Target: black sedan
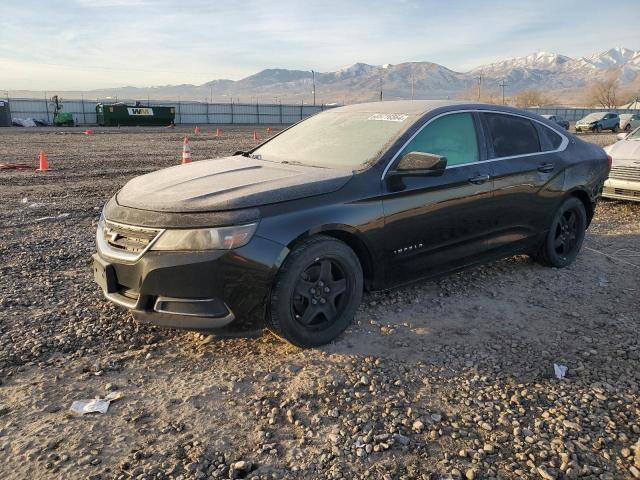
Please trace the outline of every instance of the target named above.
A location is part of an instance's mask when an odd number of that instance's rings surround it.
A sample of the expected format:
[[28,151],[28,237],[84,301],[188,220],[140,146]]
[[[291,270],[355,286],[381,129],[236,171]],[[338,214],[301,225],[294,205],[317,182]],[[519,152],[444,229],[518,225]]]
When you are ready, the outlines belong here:
[[219,329],[219,333],[247,333],[269,329],[295,345],[307,347],[329,343],[350,325],[365,290],[379,290],[451,272],[513,254],[527,253],[545,265],[564,268],[576,258],[609,170],[608,157],[600,147],[581,141],[542,117],[509,107],[439,101],[409,101],[361,104],[327,110],[289,128],[249,152],[173,167],[134,178],[106,204],[97,229],[97,253],[93,255],[94,277],[108,299],[131,310],[137,320],[165,326],[192,329]]

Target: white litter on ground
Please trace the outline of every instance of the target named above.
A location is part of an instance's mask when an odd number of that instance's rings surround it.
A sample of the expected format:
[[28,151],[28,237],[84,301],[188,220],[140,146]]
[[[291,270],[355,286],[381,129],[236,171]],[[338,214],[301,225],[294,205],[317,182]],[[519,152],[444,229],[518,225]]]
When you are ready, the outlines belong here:
[[89,413],[106,413],[112,401],[117,400],[123,397],[122,392],[111,392],[103,399],[86,399],[74,401],[69,409],[73,412],[82,415]]
[[37,222],[49,220],[55,220],[65,218],[70,216],[70,213],[65,213],[55,216],[48,216],[35,219],[35,222]]
[[566,375],[568,368],[565,366],[554,363],[553,365],[556,378],[560,380],[564,379]]

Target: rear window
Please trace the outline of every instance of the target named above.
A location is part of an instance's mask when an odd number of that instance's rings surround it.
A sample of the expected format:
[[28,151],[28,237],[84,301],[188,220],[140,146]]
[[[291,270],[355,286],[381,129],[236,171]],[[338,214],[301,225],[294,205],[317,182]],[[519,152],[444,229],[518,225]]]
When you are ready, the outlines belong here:
[[483,114],[487,124],[491,145],[493,146],[494,158],[506,157],[540,152],[540,142],[537,130],[534,126],[531,121],[525,118],[511,115],[488,113]]
[[541,149],[543,151],[555,150],[559,148],[562,142],[562,137],[554,131],[547,127],[542,125],[538,125],[538,131],[540,139]]

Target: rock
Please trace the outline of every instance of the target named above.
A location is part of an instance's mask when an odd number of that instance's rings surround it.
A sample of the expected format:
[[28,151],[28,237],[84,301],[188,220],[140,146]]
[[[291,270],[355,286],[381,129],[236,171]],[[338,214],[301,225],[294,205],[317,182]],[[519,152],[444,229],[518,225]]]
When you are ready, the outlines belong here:
[[475,469],[471,468],[470,468],[466,470],[465,475],[466,479],[469,480],[475,480],[477,476],[477,472]]
[[556,480],[556,477],[543,467],[539,466],[538,468],[537,466],[537,471],[541,478],[545,480]]
[[407,445],[410,443],[410,439],[404,435],[398,434],[397,433],[392,435],[392,439],[395,440],[393,441],[402,445]]
[[242,461],[237,461],[232,464],[229,473],[229,477],[233,479],[243,478],[251,471],[252,467],[252,462],[248,461],[240,460]]
[[481,428],[487,431],[492,431],[493,429],[493,427],[487,422],[481,422],[479,425]]
[[424,428],[424,424],[422,421],[418,420],[417,420],[413,422],[412,426],[412,430],[413,430],[419,433],[420,431],[421,433]]

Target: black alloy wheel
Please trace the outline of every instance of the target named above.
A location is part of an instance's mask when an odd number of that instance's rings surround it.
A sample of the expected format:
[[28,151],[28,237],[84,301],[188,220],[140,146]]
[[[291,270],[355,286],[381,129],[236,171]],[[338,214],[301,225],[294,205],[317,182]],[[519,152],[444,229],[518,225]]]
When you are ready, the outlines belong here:
[[579,224],[578,215],[575,209],[569,209],[562,213],[557,223],[554,234],[554,248],[557,254],[564,256],[566,256],[574,250],[577,243],[579,233],[578,228]]
[[545,265],[560,268],[570,265],[578,255],[583,242],[587,225],[587,217],[584,205],[581,200],[575,197],[569,197],[564,201],[555,214],[545,239],[538,251],[533,256],[536,260]]
[[358,258],[351,248],[341,241],[325,235],[317,235],[303,241],[290,253],[280,269],[271,292],[270,307],[268,318],[270,330],[280,337],[299,347],[314,347],[328,343],[341,334],[351,323],[362,298],[363,284],[362,269]]
[[306,268],[299,278],[291,299],[292,314],[298,323],[306,327],[321,330],[334,323],[343,312],[346,305],[347,296],[350,290],[342,265],[338,259],[328,258],[319,258]]

